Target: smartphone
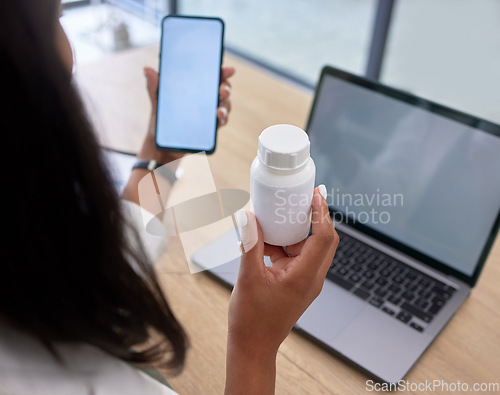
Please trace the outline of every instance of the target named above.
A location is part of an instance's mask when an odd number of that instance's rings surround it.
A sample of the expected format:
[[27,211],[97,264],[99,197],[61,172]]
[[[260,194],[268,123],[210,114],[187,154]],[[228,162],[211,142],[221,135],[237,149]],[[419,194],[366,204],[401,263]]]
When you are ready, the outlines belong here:
[[207,154],[211,154],[215,151],[217,134],[217,118],[216,113],[219,102],[219,90],[223,51],[224,23],[219,17],[212,17],[167,15],[162,19],[160,53],[158,103],[156,123],[155,143],[158,148],[182,152],[198,152],[203,151]]

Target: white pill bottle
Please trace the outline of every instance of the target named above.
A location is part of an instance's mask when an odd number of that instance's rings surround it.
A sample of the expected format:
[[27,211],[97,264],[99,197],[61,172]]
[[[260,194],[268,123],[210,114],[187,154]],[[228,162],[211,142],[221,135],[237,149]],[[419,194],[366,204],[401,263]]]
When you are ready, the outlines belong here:
[[313,160],[310,156],[310,144],[308,136],[301,128],[288,124],[277,124],[267,128],[259,135],[257,155],[252,164],[250,174],[250,191],[252,208],[262,229],[265,242],[272,245],[285,246],[296,244],[306,238],[309,234],[311,222],[311,205],[314,188],[316,168]]

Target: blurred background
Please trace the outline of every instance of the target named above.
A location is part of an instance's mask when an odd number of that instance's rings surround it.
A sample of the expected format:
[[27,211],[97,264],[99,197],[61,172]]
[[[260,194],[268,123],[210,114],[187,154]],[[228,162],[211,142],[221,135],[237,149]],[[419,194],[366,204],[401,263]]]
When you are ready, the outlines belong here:
[[159,44],[160,35],[159,24],[162,16],[172,13],[221,17],[225,22],[225,50],[242,57],[294,83],[313,89],[323,66],[328,64],[368,78],[377,79],[386,84],[500,124],[500,0],[259,0],[63,0],[63,14],[61,21],[73,44],[77,65],[95,62],[102,56],[136,47]]

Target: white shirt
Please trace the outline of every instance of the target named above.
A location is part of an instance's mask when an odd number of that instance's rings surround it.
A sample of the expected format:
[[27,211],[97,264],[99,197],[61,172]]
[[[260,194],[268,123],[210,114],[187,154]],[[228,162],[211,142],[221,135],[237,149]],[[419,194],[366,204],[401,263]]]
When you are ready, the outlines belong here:
[[[20,331],[0,320],[0,395],[77,395],[82,394],[111,395],[173,395],[177,393],[147,374],[127,363],[91,345],[83,343],[65,344],[56,344],[55,347],[63,359],[64,364],[59,363],[41,342],[29,334]],[[165,252],[167,246],[165,237],[154,236],[147,233],[143,224],[154,216],[132,202],[124,201],[122,205],[126,217],[137,229],[152,262]]]

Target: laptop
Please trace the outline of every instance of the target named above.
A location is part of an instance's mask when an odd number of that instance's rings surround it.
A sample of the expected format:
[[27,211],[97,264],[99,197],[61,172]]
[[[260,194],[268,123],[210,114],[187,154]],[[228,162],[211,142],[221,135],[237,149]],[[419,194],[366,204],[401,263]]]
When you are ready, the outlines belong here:
[[[477,281],[500,227],[500,125],[326,65],[321,72],[306,128],[311,144],[311,155],[317,167],[316,185],[325,184],[328,191],[328,204],[341,240],[321,293],[293,328],[335,353],[345,357],[378,381],[395,383],[403,379],[464,302]],[[194,254],[191,259],[229,287],[233,286],[238,272],[239,258],[217,266],[235,244],[232,230]]]

